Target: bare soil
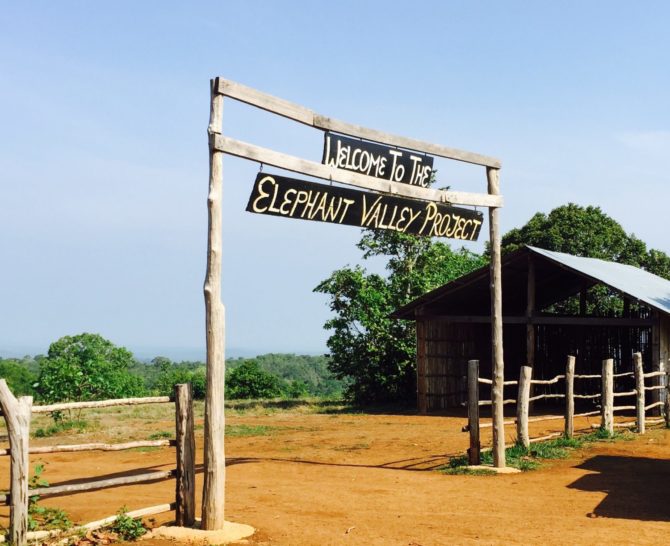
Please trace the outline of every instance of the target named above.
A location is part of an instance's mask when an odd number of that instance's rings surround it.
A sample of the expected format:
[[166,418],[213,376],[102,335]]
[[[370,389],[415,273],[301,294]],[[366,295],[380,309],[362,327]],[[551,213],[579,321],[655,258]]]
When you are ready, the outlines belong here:
[[[437,471],[451,456],[464,454],[469,435],[460,431],[465,421],[463,416],[420,416],[413,414],[314,413],[313,408],[284,411],[231,411],[228,420],[231,432],[226,443],[228,461],[226,516],[231,521],[248,524],[259,530],[247,544],[316,545],[345,544],[425,546],[443,544],[666,544],[670,535],[670,430],[653,429],[644,436],[613,442],[598,442],[573,451],[569,459],[549,461],[538,470],[512,475],[486,476],[446,475]],[[46,463],[45,477],[52,485],[174,467],[174,449],[162,448],[109,453],[94,452],[42,455],[32,460]],[[174,495],[174,481],[109,489],[90,493],[44,499],[42,504],[66,509],[75,521],[84,523],[111,515],[125,504],[130,510],[171,501]],[[145,438],[151,433],[173,430],[173,421],[167,410],[130,414],[128,409],[86,416],[98,424],[93,432],[33,440],[34,445]],[[561,429],[562,420],[532,425],[531,436]],[[8,457],[0,458],[0,475],[5,488],[8,478]],[[203,460],[201,430],[198,437],[199,463]],[[144,544],[169,545],[169,541],[153,539]],[[598,419],[579,421],[578,427],[586,428]],[[170,514],[157,517],[153,525],[170,520]],[[7,525],[7,508],[1,513],[3,525]],[[513,427],[508,427],[508,441],[513,442]]]

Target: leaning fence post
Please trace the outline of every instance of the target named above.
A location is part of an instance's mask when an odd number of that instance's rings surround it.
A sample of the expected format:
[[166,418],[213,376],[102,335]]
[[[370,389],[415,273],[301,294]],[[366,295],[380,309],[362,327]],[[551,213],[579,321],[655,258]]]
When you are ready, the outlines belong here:
[[565,375],[565,436],[568,438],[572,438],[574,431],[574,384],[575,362],[575,356],[571,355],[567,357],[567,361]]
[[643,365],[642,360],[642,356],[640,352],[633,353],[634,373],[636,385],[636,421],[637,431],[640,435],[645,433],[645,385]]
[[471,465],[477,465],[481,464],[480,453],[479,407],[479,360],[468,360],[468,422],[470,445],[468,452],[468,463]]
[[15,398],[4,379],[0,379],[0,404],[6,422],[10,446],[10,542],[15,546],[23,546],[27,544],[28,517],[29,498],[28,493],[29,457],[29,436],[32,407],[32,397],[26,396]]
[[518,386],[517,409],[517,442],[527,449],[530,445],[528,425],[530,389],[531,385],[532,370],[532,366],[521,366]]
[[613,359],[606,359],[602,361],[602,373],[601,378],[602,382],[601,399],[601,428],[608,431],[612,435],[614,431],[614,419],[613,412],[614,398],[613,393],[614,389],[613,374]]
[[174,388],[176,424],[176,457],[177,461],[176,472],[176,522],[177,526],[190,527],[195,524],[195,446],[192,391],[191,384],[176,384]]

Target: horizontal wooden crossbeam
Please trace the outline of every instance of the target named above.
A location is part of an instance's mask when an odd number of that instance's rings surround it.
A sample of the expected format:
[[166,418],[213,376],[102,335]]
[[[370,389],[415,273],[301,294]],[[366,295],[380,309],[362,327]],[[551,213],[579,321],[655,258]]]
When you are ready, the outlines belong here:
[[211,134],[210,139],[210,145],[217,151],[306,175],[367,189],[384,192],[421,200],[447,203],[459,205],[466,205],[488,207],[501,207],[503,203],[502,195],[493,195],[439,190],[384,180],[354,172],[341,169],[282,153],[217,134]]
[[498,169],[502,166],[498,159],[471,152],[443,146],[383,132],[344,122],[321,115],[305,107],[223,78],[217,78],[218,84],[217,90],[220,94],[262,109],[319,129],[336,132],[389,145],[410,149],[446,158]]

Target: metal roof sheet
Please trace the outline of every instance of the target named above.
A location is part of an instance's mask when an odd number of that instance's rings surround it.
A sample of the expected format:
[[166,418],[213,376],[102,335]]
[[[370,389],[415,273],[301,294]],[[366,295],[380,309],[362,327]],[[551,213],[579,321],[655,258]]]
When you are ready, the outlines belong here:
[[566,267],[581,273],[613,288],[666,313],[670,315],[670,281],[633,266],[592,258],[575,256],[528,246],[532,252],[543,256]]

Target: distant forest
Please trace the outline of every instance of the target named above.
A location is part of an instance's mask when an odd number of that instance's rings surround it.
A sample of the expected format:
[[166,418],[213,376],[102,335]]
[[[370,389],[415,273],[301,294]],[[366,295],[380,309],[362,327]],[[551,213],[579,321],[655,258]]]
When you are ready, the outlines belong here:
[[[251,358],[234,358],[226,360],[227,396],[231,398],[298,397],[317,397],[338,398],[343,394],[343,382],[335,378],[328,369],[328,357],[324,355],[315,356],[305,355],[270,353]],[[122,372],[132,380],[133,388],[127,395],[169,395],[175,383],[191,382],[195,398],[204,398],[206,367],[203,361],[173,361],[165,357],[158,356],[147,363],[133,358]],[[0,377],[5,379],[15,395],[32,395],[39,401],[53,398],[68,399],[73,396],[44,396],[44,380],[49,358],[42,355],[19,358],[0,358]]]

